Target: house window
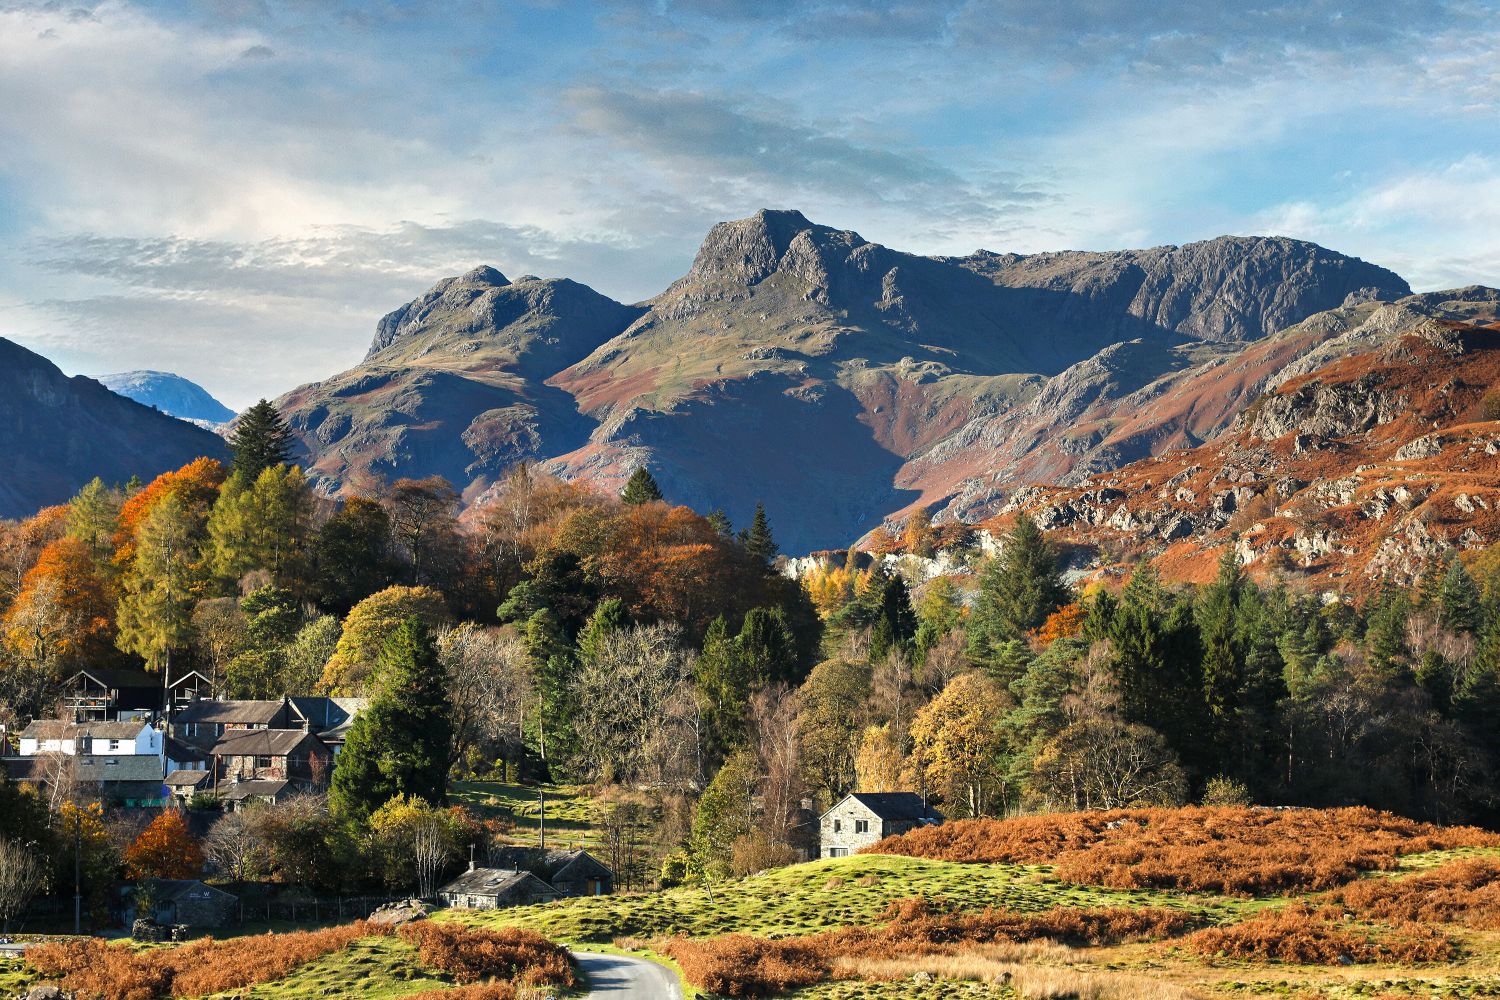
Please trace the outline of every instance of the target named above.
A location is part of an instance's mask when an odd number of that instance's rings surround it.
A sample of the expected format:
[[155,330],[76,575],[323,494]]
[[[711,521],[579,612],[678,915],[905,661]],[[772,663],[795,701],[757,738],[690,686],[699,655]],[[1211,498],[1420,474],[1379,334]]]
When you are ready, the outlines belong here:
[[841,832],[841,820],[835,819],[833,822],[833,832],[837,833]]
[[254,766],[256,770],[269,769],[273,766],[273,759],[269,756],[257,756],[254,760]]
[[843,847],[833,847],[829,849],[828,856],[831,858],[842,858],[848,856],[848,849]]
[[866,820],[855,820],[855,832],[859,834],[864,834],[869,832],[869,822]]

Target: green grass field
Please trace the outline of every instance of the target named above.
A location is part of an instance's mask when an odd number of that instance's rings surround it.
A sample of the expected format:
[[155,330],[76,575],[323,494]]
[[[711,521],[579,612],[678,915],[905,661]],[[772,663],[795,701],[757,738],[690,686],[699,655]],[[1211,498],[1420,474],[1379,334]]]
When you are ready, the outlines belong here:
[[449,791],[450,801],[466,807],[487,818],[499,818],[515,824],[511,836],[518,842],[536,844],[541,804],[538,799],[538,790],[545,794],[545,812],[547,840],[550,845],[581,844],[587,848],[598,846],[601,838],[594,824],[592,799],[576,786],[552,785],[538,787],[500,782],[475,780],[455,782]]

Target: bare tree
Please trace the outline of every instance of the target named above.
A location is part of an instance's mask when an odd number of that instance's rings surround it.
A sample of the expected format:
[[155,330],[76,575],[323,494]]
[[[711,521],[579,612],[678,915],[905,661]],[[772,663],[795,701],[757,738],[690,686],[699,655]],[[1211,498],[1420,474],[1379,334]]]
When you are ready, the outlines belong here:
[[757,691],[751,698],[749,709],[752,740],[764,777],[762,785],[762,813],[769,834],[785,842],[797,824],[805,788],[802,778],[801,744],[799,738],[798,718],[801,708],[801,699],[798,692],[781,683]]
[[7,838],[0,838],[0,925],[8,931],[12,920],[23,913],[46,882],[46,868],[36,843],[29,844]]
[[269,855],[256,830],[256,825],[243,810],[225,814],[215,821],[203,843],[204,855],[221,874],[235,881],[246,881],[256,877],[264,871]]
[[450,830],[443,818],[439,816],[427,816],[416,824],[412,832],[412,847],[419,897],[426,899],[436,895],[439,881],[453,853]]
[[665,762],[679,751],[678,742],[663,724],[668,710],[689,680],[693,658],[680,644],[681,629],[674,624],[653,624],[607,633],[597,654],[584,663],[577,679],[578,706],[577,727],[579,753],[593,778],[633,783],[657,777],[666,769]]
[[473,750],[491,750],[498,744],[519,742],[522,738],[524,706],[532,694],[525,647],[519,636],[496,629],[483,629],[471,622],[442,631],[438,639],[440,654],[448,675],[453,736],[451,762],[459,763]]
[[49,809],[54,813],[66,802],[77,802],[79,798],[80,782],[77,758],[73,755],[57,752],[48,752],[36,755],[35,759],[40,784],[46,791]]

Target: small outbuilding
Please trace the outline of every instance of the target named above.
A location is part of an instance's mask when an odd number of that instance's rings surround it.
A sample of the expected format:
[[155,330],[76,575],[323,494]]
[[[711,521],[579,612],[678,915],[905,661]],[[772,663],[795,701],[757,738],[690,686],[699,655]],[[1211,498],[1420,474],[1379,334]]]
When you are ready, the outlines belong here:
[[151,918],[157,924],[166,926],[179,925],[197,928],[220,928],[232,922],[239,905],[238,897],[198,880],[162,880],[151,880],[149,885],[154,903],[154,911]]
[[820,856],[825,857],[845,857],[886,837],[907,832],[918,827],[941,824],[944,820],[942,814],[931,808],[921,796],[908,792],[892,793],[851,793],[822,815],[820,822]]
[[438,898],[445,906],[489,910],[549,902],[562,898],[562,893],[530,872],[495,868],[473,868],[438,890]]

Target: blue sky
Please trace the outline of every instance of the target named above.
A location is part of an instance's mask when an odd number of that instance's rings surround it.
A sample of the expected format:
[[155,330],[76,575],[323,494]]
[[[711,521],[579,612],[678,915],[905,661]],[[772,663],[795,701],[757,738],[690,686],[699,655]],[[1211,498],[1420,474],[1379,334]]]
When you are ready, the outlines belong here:
[[781,206],[901,249],[932,253],[1122,247],[1186,242],[1225,233],[1278,233],[1313,240],[1396,269],[1421,289],[1500,280],[1500,3],[1301,0],[1295,3],[966,0],[867,3],[784,0],[664,0],[654,3],[272,0],[76,4],[0,1],[0,332],[86,375],[140,367],[180,371],[236,407],[345,368],[362,356],[377,318],[444,276],[485,261],[512,275],[570,276],[624,300],[647,298],[683,272],[711,223]]

